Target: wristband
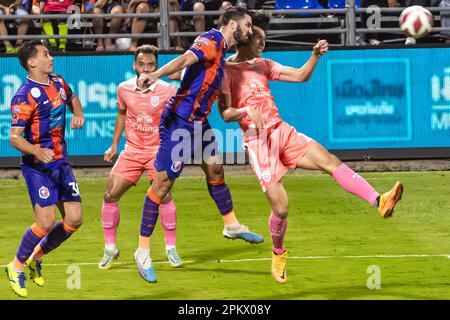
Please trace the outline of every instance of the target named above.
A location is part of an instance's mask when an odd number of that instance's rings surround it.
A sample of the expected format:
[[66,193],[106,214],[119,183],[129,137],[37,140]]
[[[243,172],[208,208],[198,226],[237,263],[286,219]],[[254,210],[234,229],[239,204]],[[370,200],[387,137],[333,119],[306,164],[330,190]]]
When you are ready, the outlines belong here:
[[240,109],[240,111],[242,115],[242,117],[248,116],[247,115],[247,107]]

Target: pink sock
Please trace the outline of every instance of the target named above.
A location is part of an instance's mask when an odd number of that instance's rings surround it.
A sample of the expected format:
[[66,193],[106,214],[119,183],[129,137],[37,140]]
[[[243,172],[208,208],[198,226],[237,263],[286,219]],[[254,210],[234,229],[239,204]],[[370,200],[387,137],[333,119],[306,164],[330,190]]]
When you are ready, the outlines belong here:
[[275,216],[272,211],[269,220],[269,225],[271,236],[272,236],[273,250],[276,254],[282,254],[285,250],[284,243],[284,239],[287,226],[287,218],[285,219],[281,219]]
[[374,206],[379,193],[363,178],[346,165],[342,163],[332,174],[333,178],[346,190],[358,196],[368,202],[372,206]]
[[116,242],[116,236],[117,228],[119,224],[120,220],[120,216],[118,204],[117,202],[111,203],[107,203],[103,202],[102,211],[102,221],[104,233],[105,244],[110,245],[114,245]]
[[169,203],[160,205],[160,213],[161,223],[164,233],[165,237],[166,245],[175,245],[176,241],[176,208],[172,199]]

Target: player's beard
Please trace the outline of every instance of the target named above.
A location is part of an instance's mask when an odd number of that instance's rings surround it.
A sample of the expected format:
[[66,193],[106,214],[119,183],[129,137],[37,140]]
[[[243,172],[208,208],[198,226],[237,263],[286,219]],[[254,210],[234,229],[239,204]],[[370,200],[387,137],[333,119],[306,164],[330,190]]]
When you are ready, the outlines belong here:
[[237,27],[236,31],[233,32],[233,36],[237,43],[237,44],[242,45],[247,45],[249,42],[249,35],[248,33],[245,37],[242,31],[242,30],[238,24]]

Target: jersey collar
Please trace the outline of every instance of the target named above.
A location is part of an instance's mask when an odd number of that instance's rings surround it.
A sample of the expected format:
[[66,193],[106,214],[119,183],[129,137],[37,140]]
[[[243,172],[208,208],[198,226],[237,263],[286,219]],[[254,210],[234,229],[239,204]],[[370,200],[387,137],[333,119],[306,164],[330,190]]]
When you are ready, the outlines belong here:
[[144,90],[140,89],[137,85],[137,77],[133,78],[134,87],[134,91],[139,91],[143,93],[145,93],[149,91],[154,92],[156,88],[156,86],[159,80],[158,80],[154,83]]
[[228,49],[228,43],[226,38],[222,32],[221,31],[214,28],[213,29],[213,30],[219,33],[220,33],[223,38],[225,42],[225,48]]
[[30,81],[40,85],[50,86],[50,82],[51,78],[49,76],[49,80],[48,83],[43,83],[33,80],[28,76],[27,75],[27,79]]

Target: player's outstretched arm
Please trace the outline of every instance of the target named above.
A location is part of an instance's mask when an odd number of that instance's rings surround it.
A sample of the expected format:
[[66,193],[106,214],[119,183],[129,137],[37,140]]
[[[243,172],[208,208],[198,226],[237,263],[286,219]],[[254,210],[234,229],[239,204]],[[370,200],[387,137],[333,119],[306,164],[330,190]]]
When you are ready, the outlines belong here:
[[10,142],[13,147],[21,152],[25,154],[29,154],[33,155],[40,161],[47,163],[54,161],[54,151],[50,149],[46,148],[40,148],[30,143],[22,137],[23,133],[25,129],[24,127],[12,127],[10,133]]
[[116,119],[113,137],[112,143],[110,147],[105,151],[104,156],[104,161],[108,162],[112,162],[113,157],[117,154],[118,149],[118,145],[120,141],[122,135],[125,128],[126,116],[126,110],[120,109],[119,107],[118,112]]
[[141,88],[148,88],[152,84],[158,79],[165,76],[178,72],[184,69],[197,62],[198,62],[198,59],[192,51],[188,50],[182,55],[176,58],[165,65],[159,69],[152,73],[142,73],[138,80],[137,84]]
[[328,42],[325,40],[321,40],[313,47],[313,51],[310,58],[302,67],[298,69],[290,67],[284,66],[281,68],[280,73],[279,81],[294,82],[307,82],[311,77],[320,57],[328,51]]
[[221,95],[218,101],[218,106],[222,119],[226,122],[237,121],[241,119],[246,116],[247,116],[252,120],[256,127],[256,128],[260,128],[264,127],[264,119],[262,115],[251,107],[235,108],[231,107],[231,96],[228,94],[221,94]]
[[71,128],[74,129],[81,129],[84,125],[84,116],[82,106],[80,101],[78,97],[74,94],[73,95],[71,99],[68,103],[69,105],[69,109],[73,114],[73,116],[71,122]]

